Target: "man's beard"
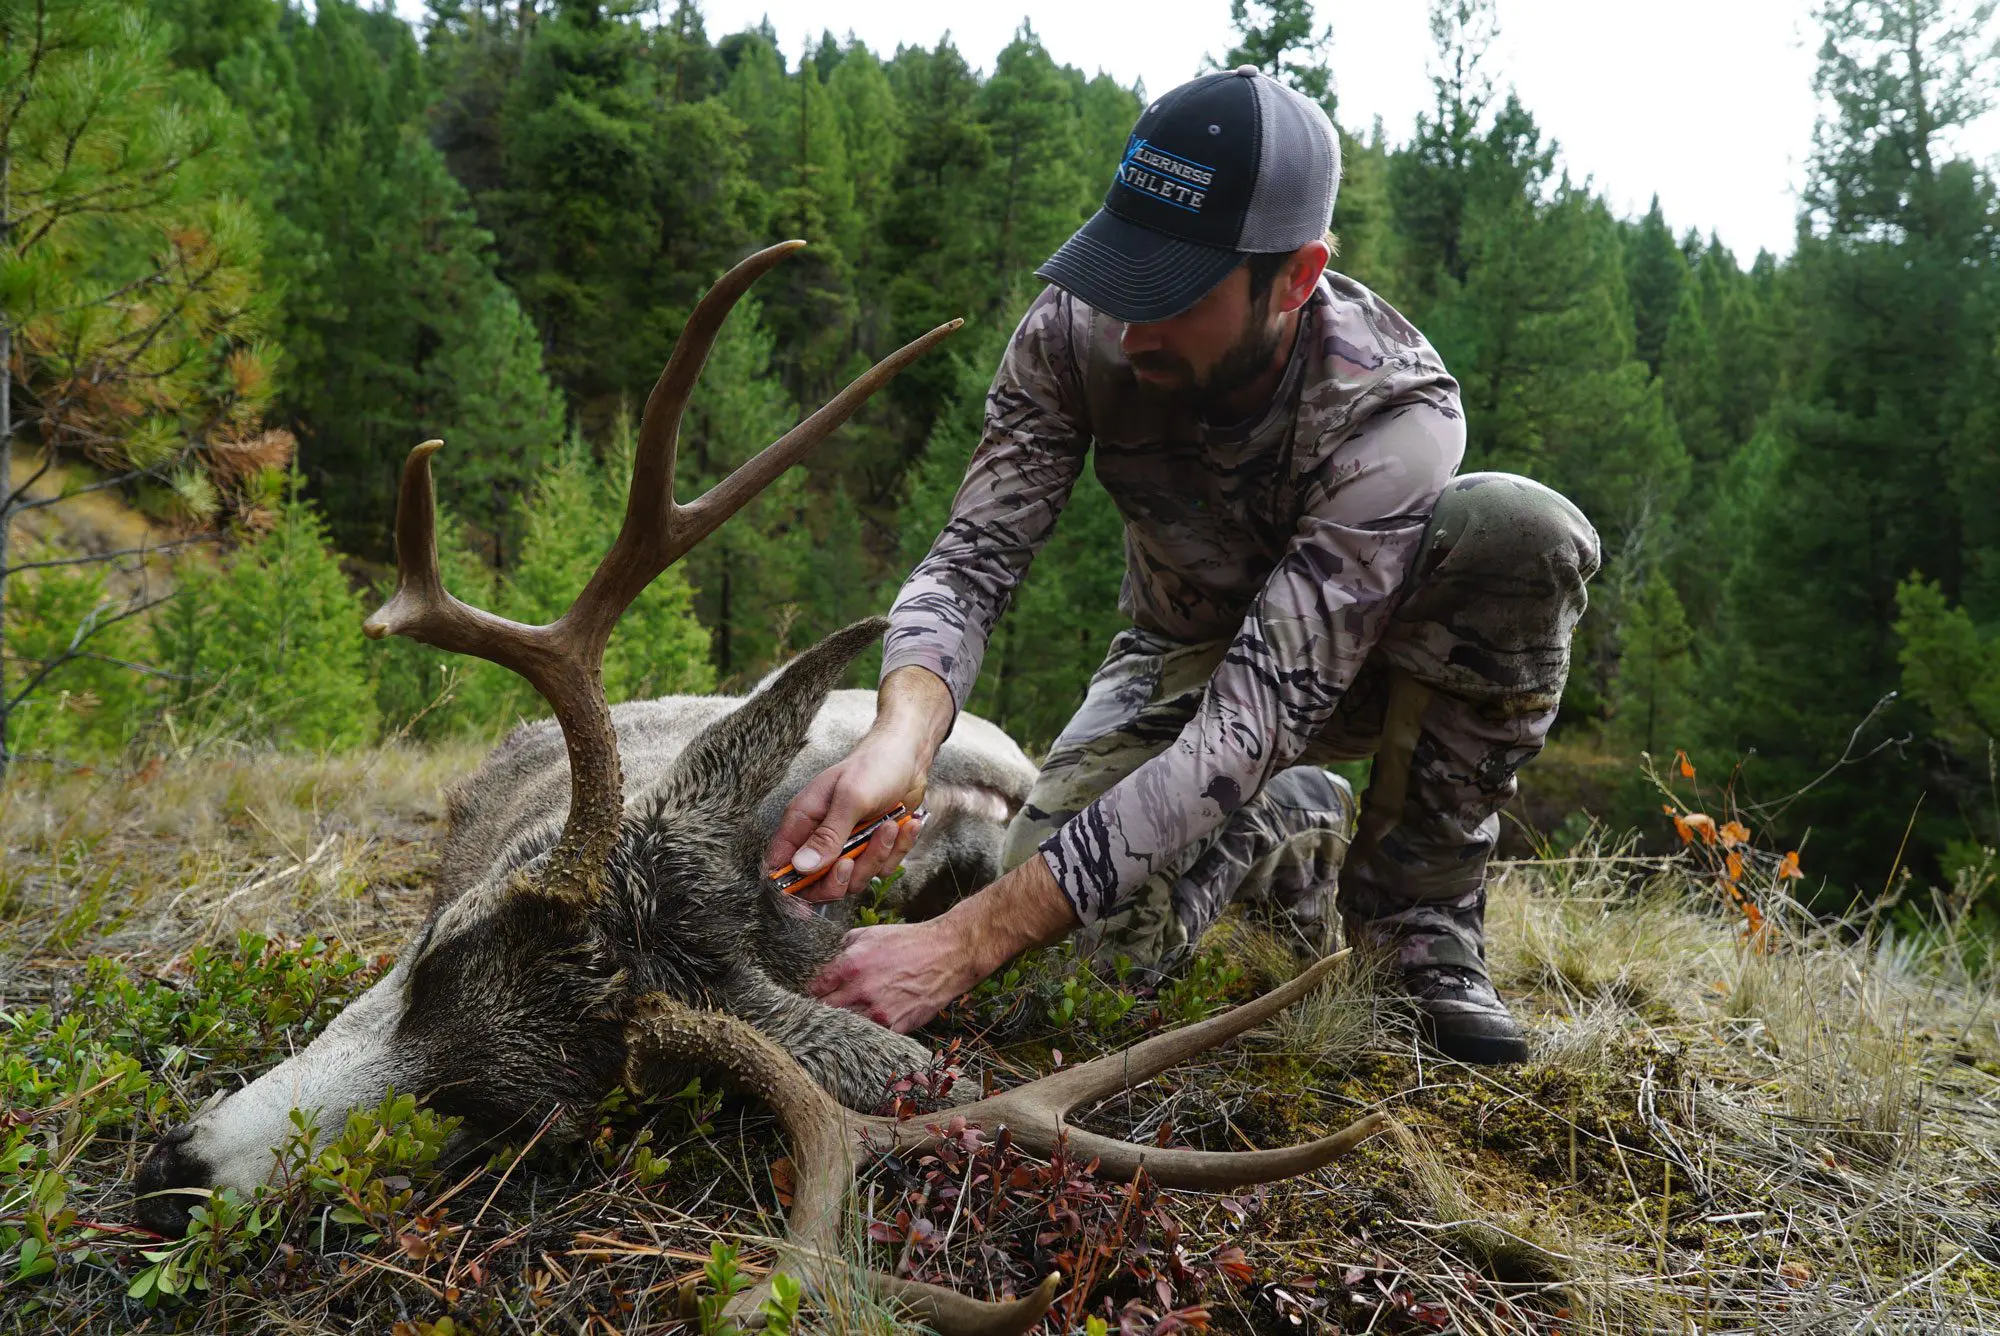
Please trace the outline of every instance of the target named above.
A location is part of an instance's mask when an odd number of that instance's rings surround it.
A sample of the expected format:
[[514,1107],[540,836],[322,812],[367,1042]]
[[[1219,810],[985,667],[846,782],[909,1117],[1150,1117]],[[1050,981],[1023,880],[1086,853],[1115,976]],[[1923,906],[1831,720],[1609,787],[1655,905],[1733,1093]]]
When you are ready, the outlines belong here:
[[1267,301],[1254,303],[1239,338],[1212,366],[1205,377],[1197,377],[1187,360],[1167,352],[1131,353],[1129,360],[1134,369],[1171,375],[1176,379],[1167,392],[1185,403],[1204,418],[1213,420],[1217,411],[1226,411],[1224,402],[1259,379],[1271,368],[1282,332],[1267,323]]

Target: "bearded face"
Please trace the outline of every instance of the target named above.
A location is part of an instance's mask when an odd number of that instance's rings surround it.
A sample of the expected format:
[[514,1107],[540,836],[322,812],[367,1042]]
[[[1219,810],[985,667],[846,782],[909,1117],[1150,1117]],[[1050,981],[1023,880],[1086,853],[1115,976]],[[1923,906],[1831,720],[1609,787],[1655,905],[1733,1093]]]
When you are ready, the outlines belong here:
[[1287,329],[1286,312],[1275,310],[1276,283],[1252,297],[1247,268],[1240,267],[1192,308],[1171,320],[1127,326],[1122,345],[1135,376],[1182,401],[1204,419],[1225,420],[1233,415],[1231,401],[1274,367]]

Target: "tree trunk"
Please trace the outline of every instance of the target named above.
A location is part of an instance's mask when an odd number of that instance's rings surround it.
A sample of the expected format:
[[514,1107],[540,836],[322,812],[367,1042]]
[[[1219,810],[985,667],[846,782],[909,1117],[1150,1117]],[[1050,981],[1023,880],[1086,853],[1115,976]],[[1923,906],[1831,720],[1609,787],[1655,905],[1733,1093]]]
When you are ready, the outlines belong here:
[[10,559],[9,536],[13,510],[8,501],[12,494],[11,469],[12,447],[11,394],[11,326],[0,316],[0,784],[5,782],[10,756],[8,724],[9,716],[4,646],[5,636],[7,579]]

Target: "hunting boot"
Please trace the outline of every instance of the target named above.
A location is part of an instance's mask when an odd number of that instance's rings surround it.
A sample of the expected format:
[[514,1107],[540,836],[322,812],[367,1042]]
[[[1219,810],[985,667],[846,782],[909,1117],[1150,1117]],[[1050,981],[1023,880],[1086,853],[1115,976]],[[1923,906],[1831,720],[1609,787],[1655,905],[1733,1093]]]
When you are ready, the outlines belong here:
[[1420,1036],[1446,1057],[1471,1064],[1496,1065],[1524,1062],[1529,1054],[1525,1033],[1494,989],[1485,962],[1483,923],[1486,896],[1482,888],[1465,905],[1425,905],[1385,920],[1365,921],[1347,916],[1343,921],[1345,940],[1359,952],[1374,954],[1383,961],[1384,972],[1414,1004]]

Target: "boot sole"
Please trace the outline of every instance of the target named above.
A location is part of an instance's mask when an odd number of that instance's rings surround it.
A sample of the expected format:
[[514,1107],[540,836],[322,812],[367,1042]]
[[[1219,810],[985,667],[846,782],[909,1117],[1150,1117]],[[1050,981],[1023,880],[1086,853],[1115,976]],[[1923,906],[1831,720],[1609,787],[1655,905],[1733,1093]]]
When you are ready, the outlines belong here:
[[1520,1064],[1527,1061],[1530,1052],[1525,1036],[1482,1035],[1459,1032],[1440,1032],[1430,1017],[1422,1017],[1421,1036],[1427,1043],[1445,1057],[1471,1065],[1495,1066]]

